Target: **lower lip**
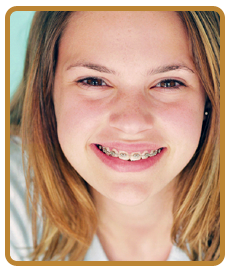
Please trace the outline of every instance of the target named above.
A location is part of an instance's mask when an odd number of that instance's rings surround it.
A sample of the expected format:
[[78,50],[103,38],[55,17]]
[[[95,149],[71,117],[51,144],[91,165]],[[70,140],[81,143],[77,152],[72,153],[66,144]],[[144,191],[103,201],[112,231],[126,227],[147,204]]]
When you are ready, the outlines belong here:
[[128,161],[122,160],[116,157],[109,156],[99,150],[95,144],[91,144],[92,149],[100,160],[106,165],[116,171],[121,172],[139,172],[147,169],[151,167],[157,163],[163,155],[165,151],[165,148],[162,149],[161,152],[154,156],[146,159],[141,159],[137,161]]

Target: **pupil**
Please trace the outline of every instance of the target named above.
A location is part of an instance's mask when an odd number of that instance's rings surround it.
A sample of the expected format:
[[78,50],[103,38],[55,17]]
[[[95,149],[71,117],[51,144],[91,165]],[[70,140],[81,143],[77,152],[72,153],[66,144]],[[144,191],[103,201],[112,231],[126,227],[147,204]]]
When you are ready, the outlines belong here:
[[88,82],[88,84],[95,86],[99,86],[102,85],[102,81],[99,79],[89,79]]
[[175,81],[170,81],[169,83],[170,87],[174,87],[175,85]]
[[161,83],[161,87],[175,87],[175,81],[171,80],[169,81],[165,81]]

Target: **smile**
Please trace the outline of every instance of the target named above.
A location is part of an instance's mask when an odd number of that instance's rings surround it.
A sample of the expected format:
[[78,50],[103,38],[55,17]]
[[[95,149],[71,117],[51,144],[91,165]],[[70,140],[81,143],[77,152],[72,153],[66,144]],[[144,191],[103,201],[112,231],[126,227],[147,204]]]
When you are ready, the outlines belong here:
[[149,151],[151,152],[145,151],[141,152],[143,153],[137,152],[135,152],[129,153],[125,151],[118,151],[115,149],[110,149],[109,147],[105,147],[101,145],[97,145],[98,148],[104,153],[109,156],[115,157],[121,159],[121,160],[132,161],[137,161],[142,159],[146,159],[157,155],[158,154],[162,151],[162,148],[161,148],[154,150]]
[[112,169],[118,172],[139,172],[150,168],[155,166],[160,161],[167,151],[167,147],[162,147],[155,144],[133,144],[112,143],[104,146],[100,144],[91,144],[90,146],[92,150],[102,163]]

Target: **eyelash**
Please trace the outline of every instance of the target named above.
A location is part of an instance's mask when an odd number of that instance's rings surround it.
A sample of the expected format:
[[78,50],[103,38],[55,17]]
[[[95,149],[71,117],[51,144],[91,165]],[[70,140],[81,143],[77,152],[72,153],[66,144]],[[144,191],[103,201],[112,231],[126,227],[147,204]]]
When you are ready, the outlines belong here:
[[[102,79],[94,77],[89,77],[87,78],[81,79],[76,82],[79,84],[81,84],[85,86],[92,87],[99,87],[108,86],[106,82]],[[89,82],[90,80],[90,84]],[[95,84],[92,84],[93,83]]]
[[[88,87],[100,87],[109,86],[103,79],[95,77],[86,77],[88,78],[81,79],[76,82],[79,84],[81,84]],[[181,87],[182,86],[186,86],[183,82],[173,79],[166,79],[161,81],[151,88],[162,88],[173,89],[177,89]]]
[[[183,82],[173,79],[165,79],[167,80],[163,80],[159,82],[159,83],[155,85],[155,87],[166,88],[171,89],[175,88],[173,89],[177,89],[182,86],[186,86]],[[154,88],[153,86],[152,88]]]

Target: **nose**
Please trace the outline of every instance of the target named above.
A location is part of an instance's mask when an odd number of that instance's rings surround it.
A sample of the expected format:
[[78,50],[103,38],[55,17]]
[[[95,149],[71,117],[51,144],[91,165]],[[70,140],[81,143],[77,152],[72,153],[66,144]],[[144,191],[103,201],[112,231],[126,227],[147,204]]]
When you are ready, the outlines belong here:
[[148,103],[148,98],[142,95],[126,95],[118,97],[113,103],[115,104],[112,107],[109,119],[109,125],[113,128],[117,129],[127,134],[132,134],[132,135],[140,133],[149,130],[153,127],[153,118],[150,107]]

